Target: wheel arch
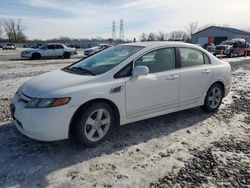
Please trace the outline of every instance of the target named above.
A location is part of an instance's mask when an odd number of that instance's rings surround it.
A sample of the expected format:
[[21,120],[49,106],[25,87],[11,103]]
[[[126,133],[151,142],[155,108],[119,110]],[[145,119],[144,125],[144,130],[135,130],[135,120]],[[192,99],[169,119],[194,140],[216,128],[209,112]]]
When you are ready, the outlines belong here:
[[33,52],[31,56],[38,55],[41,57],[41,53],[39,52]]
[[74,113],[70,121],[68,135],[68,137],[71,137],[73,133],[73,130],[76,117],[79,112],[82,108],[86,108],[86,109],[91,106],[91,105],[95,103],[102,102],[107,103],[112,109],[114,113],[115,117],[115,124],[116,126],[120,125],[120,113],[118,108],[116,104],[112,101],[108,99],[102,98],[95,98],[97,99],[93,99],[86,102],[79,106],[75,112]]
[[225,95],[225,84],[221,81],[214,81],[216,82],[212,82],[214,83],[210,85],[211,86],[207,89],[207,93],[211,87],[216,84],[222,85],[221,86],[223,89],[223,98]]

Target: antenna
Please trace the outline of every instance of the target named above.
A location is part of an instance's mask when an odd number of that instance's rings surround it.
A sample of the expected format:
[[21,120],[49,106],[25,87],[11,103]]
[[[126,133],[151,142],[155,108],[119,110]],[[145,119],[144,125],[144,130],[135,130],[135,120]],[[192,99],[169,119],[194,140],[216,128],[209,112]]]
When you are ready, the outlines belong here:
[[124,23],[122,18],[120,21],[120,30],[119,37],[121,41],[124,41]]
[[116,39],[116,33],[115,29],[116,31],[115,22],[114,20],[112,23],[112,38],[114,42]]

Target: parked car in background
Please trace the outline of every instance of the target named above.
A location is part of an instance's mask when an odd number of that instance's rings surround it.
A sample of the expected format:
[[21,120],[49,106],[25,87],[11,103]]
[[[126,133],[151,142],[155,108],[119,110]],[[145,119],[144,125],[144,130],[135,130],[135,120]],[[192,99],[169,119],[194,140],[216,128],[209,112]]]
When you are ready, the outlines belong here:
[[111,47],[113,45],[107,44],[98,44],[100,45],[89,48],[85,49],[84,54],[87,56],[89,56],[99,52],[106,49]]
[[70,48],[63,44],[57,43],[48,43],[50,44],[45,44],[41,46],[37,49],[27,49],[21,52],[21,56],[22,58],[37,59],[51,57],[55,57],[70,58],[72,54],[73,55],[77,53],[75,48]]
[[210,53],[203,49],[194,45],[178,42],[141,42],[139,43],[128,43],[109,48],[88,58],[79,61],[64,68],[37,76],[22,85],[15,94],[10,107],[14,122],[19,131],[28,136],[37,140],[50,141],[64,139],[72,137],[82,144],[89,147],[95,146],[105,140],[115,125],[122,125],[141,120],[190,108],[201,106],[206,112],[215,112],[219,107],[223,98],[229,93],[231,85],[231,68],[229,64],[215,57]]
[[205,49],[211,53],[214,54],[215,52],[216,46],[212,43],[208,44],[204,44],[203,47]]
[[88,48],[84,50],[84,55],[89,56],[90,56],[100,51],[99,47],[97,46],[93,46],[95,47]]
[[99,44],[98,47],[100,50],[103,50],[108,48],[112,46],[113,45],[107,44]]
[[4,45],[0,44],[0,48],[3,48],[3,46]]
[[220,54],[228,56],[226,57],[240,56],[244,56],[246,52],[246,50],[248,50],[247,46],[246,46],[247,44],[245,39],[231,39],[233,40],[228,40],[224,41],[220,44],[216,46],[215,55],[219,55]]
[[2,49],[5,50],[15,50],[16,48],[16,46],[14,44],[8,43],[4,45],[3,45]]

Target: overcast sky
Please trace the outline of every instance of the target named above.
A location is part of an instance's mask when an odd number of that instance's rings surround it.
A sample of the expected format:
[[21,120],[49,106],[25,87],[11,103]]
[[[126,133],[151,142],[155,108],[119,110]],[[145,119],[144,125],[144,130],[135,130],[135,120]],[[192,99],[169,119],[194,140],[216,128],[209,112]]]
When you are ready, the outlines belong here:
[[227,24],[233,27],[241,29],[250,29],[250,0],[18,0],[0,0],[0,18],[21,18],[26,28],[25,32],[28,37],[32,39],[47,39],[62,36],[66,36],[74,38],[89,38],[99,36],[103,38],[110,38],[112,35],[112,21],[115,20],[116,24],[116,35],[119,36],[119,23],[120,19],[124,19],[124,34],[126,39],[138,38],[144,32],[156,32],[161,31],[166,32],[170,32],[174,30],[185,30],[185,27],[191,22],[198,22],[200,26],[213,23],[218,25]]

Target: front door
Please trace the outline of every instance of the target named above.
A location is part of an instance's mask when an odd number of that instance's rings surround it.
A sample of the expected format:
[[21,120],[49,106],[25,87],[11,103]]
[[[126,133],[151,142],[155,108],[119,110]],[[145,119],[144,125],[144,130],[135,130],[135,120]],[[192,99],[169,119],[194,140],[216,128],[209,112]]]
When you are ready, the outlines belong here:
[[44,50],[43,54],[44,52],[43,56],[46,57],[51,57],[55,56],[55,52],[56,54],[55,49],[55,45],[53,44],[49,44],[51,45],[48,45],[46,50]]
[[163,111],[173,109],[178,106],[179,96],[179,70],[175,69],[175,48],[164,48],[149,52],[138,59],[134,62],[134,66],[147,66],[149,69],[149,74],[145,76],[133,77],[126,81],[126,106],[127,118],[131,119],[134,118]]

